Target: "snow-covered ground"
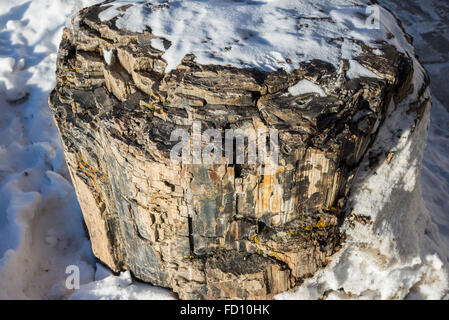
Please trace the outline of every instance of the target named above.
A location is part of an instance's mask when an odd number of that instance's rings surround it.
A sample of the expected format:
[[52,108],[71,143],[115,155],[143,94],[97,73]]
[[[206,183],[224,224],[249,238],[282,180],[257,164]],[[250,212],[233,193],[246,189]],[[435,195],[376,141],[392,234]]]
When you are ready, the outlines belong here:
[[426,1],[414,0],[405,1],[401,0],[381,0],[380,3],[388,8],[401,19],[407,32],[414,37],[414,44],[418,55],[431,77],[432,106],[427,144],[423,157],[422,181],[422,193],[432,221],[436,224],[438,231],[446,252],[449,256],[449,126],[449,83],[446,78],[449,71],[449,2],[445,1],[431,0]]
[[[64,161],[60,141],[47,104],[47,97],[55,82],[55,60],[63,26],[68,22],[70,16],[81,8],[99,2],[94,0],[0,0],[0,299],[40,299],[44,298],[103,299],[162,299],[175,298],[169,291],[134,282],[126,272],[117,278],[97,263],[91,251],[82,220],[82,216]],[[334,260],[329,268],[308,281],[298,290],[284,298],[316,298],[325,291],[334,290],[328,298],[345,298],[349,296],[365,298],[440,298],[445,296],[449,287],[445,266],[449,255],[449,142],[449,110],[447,81],[443,81],[449,68],[449,57],[442,36],[449,45],[448,10],[438,0],[422,1],[385,0],[381,3],[389,6],[404,22],[406,29],[415,36],[417,49],[435,81],[433,85],[433,108],[430,115],[429,142],[424,154],[424,167],[422,171],[422,192],[426,203],[420,201],[419,168],[416,164],[422,155],[415,151],[424,141],[426,118],[411,136],[405,129],[401,134],[404,139],[390,142],[396,151],[391,166],[385,165],[378,169],[377,176],[362,172],[357,181],[363,187],[384,185],[395,186],[396,199],[403,206],[379,208],[382,199],[366,202],[380,196],[391,197],[391,188],[387,188],[383,194],[367,188],[353,199],[356,209],[370,216],[370,211],[380,213],[373,217],[375,232],[348,228],[348,232],[356,244],[353,250],[345,250]],[[66,267],[72,265],[79,266],[81,287],[73,293],[66,288]],[[388,119],[382,133],[387,141],[392,137],[388,130],[407,126],[409,120],[405,117]]]
[[86,0],[0,0],[0,299],[21,299],[62,298],[70,293],[66,288],[66,267],[72,265],[79,266],[81,288],[75,297],[98,298],[152,299],[157,297],[168,298],[173,295],[144,284],[134,284],[129,281],[129,274],[124,274],[120,277],[108,276],[104,268],[99,272],[86,235],[81,213],[64,160],[59,137],[47,104],[48,94],[55,84],[55,61],[63,27],[69,20],[70,16],[79,10],[98,1]]
[[449,2],[436,0],[428,1],[412,0],[408,1],[398,0],[384,0],[380,2],[394,12],[403,22],[405,28],[413,36],[416,50],[421,60],[431,76],[431,86],[433,107],[431,112],[430,121],[429,135],[423,161],[422,180],[422,189],[424,198],[433,220],[439,228],[440,234],[447,246],[449,253],[449,126],[449,82],[447,78],[449,71]]

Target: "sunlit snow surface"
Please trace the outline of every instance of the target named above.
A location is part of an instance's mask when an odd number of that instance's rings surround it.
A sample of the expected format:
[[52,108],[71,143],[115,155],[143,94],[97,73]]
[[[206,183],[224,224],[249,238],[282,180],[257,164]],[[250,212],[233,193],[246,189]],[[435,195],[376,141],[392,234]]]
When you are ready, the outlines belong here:
[[[0,290],[0,299],[22,299],[63,298],[72,293],[66,289],[66,267],[72,264],[80,268],[81,288],[75,297],[90,299],[113,299],[122,298],[143,299],[169,296],[168,292],[143,284],[129,282],[124,275],[117,278],[112,275],[95,283],[96,262],[84,229],[82,216],[64,160],[57,129],[53,122],[47,102],[49,91],[55,86],[55,62],[62,31],[72,14],[97,1],[62,0],[0,1]],[[10,104],[5,101],[19,99],[18,104]]]
[[251,0],[231,1],[215,0],[199,1],[193,0],[173,1],[157,0],[136,2],[139,3],[125,10],[126,5],[137,1],[120,0],[103,6],[107,9],[99,13],[100,20],[105,21],[117,18],[116,25],[121,29],[137,32],[141,32],[149,27],[154,35],[170,41],[172,45],[164,51],[163,57],[168,63],[166,73],[175,68],[186,54],[193,53],[200,64],[232,65],[238,67],[254,67],[269,71],[275,71],[281,68],[288,71],[298,68],[300,62],[317,58],[318,53],[320,59],[332,63],[337,69],[342,58],[351,59],[359,55],[362,48],[352,40],[360,40],[374,47],[379,45],[373,41],[379,38],[385,39],[388,32],[396,32],[387,24],[378,29],[367,23],[367,1],[332,0],[332,7],[326,1],[304,0],[299,1],[285,0]]
[[[61,144],[47,104],[48,93],[55,84],[55,60],[63,26],[68,23],[70,16],[81,8],[99,2],[92,0],[11,0],[0,2],[0,292],[0,299],[23,298],[124,299],[159,299],[174,298],[170,291],[135,282],[125,272],[117,277],[96,264],[83,226],[81,214],[63,157]],[[445,23],[441,14],[445,10],[438,1],[404,1],[384,0],[405,22],[406,29],[416,36],[415,43],[423,60],[436,81],[433,85],[434,105],[430,117],[429,144],[424,154],[424,167],[421,171],[418,165],[421,155],[416,151],[424,142],[428,114],[410,139],[406,129],[411,121],[404,108],[386,121],[375,148],[395,150],[391,166],[382,166],[374,176],[368,171],[361,170],[356,182],[361,191],[350,199],[355,209],[373,218],[374,226],[348,229],[350,247],[337,255],[327,270],[323,270],[298,289],[278,298],[316,298],[330,289],[329,298],[441,298],[447,294],[447,256],[449,252],[449,152],[449,114],[444,106],[447,87],[441,79],[442,70],[449,69],[449,57],[435,50],[424,40],[432,39],[432,34],[419,35]],[[194,52],[200,62],[259,67],[268,70],[293,68],[302,60],[318,56],[334,64],[342,57],[353,58],[359,49],[347,40],[332,48],[312,30],[326,30],[329,37],[344,36],[365,40],[373,38],[378,31],[364,28],[362,17],[356,13],[365,13],[365,6],[352,5],[358,1],[333,1],[338,4],[331,8],[326,1],[253,1],[251,14],[244,8],[225,11],[234,1],[221,1],[215,8],[217,16],[205,16],[205,6],[201,1],[172,1],[174,12],[154,11],[158,15],[168,14],[182,16],[175,25],[146,23],[154,34],[173,42],[164,55],[172,69],[187,51]],[[291,18],[297,15],[330,16],[339,23],[337,28],[319,19],[305,22],[311,27],[295,31]],[[73,293],[65,288],[66,268],[69,264],[80,267],[81,288]],[[229,15],[230,20],[248,16],[238,29],[224,24],[218,8]],[[406,51],[412,50],[399,36],[391,41]],[[399,34],[389,19],[381,20],[384,29]],[[320,90],[302,82],[296,90]],[[307,43],[291,44],[297,36],[308,38]],[[419,172],[422,172],[422,190],[426,203],[421,201]],[[150,14],[143,4],[134,14]],[[368,72],[354,65],[355,76]],[[153,41],[156,49],[163,50],[162,41]],[[434,47],[444,44],[435,35]],[[300,3],[299,13],[292,11],[296,3]],[[206,1],[208,6],[217,5],[219,1]],[[125,14],[120,23],[129,25]],[[214,28],[204,28],[204,23],[212,23]],[[274,10],[261,12],[262,5]],[[405,129],[393,136],[390,131]],[[198,27],[195,34],[184,34]],[[184,10],[188,2],[193,10]],[[259,22],[263,22],[267,28],[259,28]],[[111,8],[108,15],[113,16],[115,8]],[[440,30],[438,34],[444,37],[447,33]]]

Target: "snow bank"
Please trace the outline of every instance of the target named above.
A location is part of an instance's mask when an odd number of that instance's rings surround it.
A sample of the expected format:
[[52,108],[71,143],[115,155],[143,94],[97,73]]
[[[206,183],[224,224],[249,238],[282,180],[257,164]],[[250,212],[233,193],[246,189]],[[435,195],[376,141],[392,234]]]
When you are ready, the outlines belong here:
[[431,213],[433,220],[437,225],[441,236],[445,244],[445,251],[449,253],[449,210],[448,206],[449,198],[449,154],[448,150],[449,140],[449,133],[448,129],[449,123],[449,113],[439,101],[434,97],[431,118],[431,125],[429,129],[428,145],[425,151],[423,162],[422,182],[423,188],[423,196],[426,202],[427,207]]
[[[330,264],[291,292],[278,295],[276,299],[316,299],[320,298],[337,299],[435,299],[448,298],[449,270],[449,251],[430,215],[422,196],[421,185],[421,169],[428,131],[430,112],[430,90],[426,91],[419,102],[429,101],[421,121],[415,126],[416,112],[409,113],[410,105],[418,99],[418,92],[423,83],[424,70],[414,58],[414,92],[397,107],[390,105],[390,113],[380,130],[374,144],[363,161],[355,177],[351,195],[348,201],[347,217],[341,230],[346,233],[346,241],[343,249],[334,256]],[[413,49],[407,42],[402,32],[396,30],[394,44],[404,52],[408,53],[410,57],[415,57]],[[370,168],[369,155],[380,155],[380,165],[374,169]],[[359,223],[357,217],[362,217],[367,223]]]
[[119,276],[115,276],[106,268],[99,264],[97,264],[97,270],[95,276],[95,281],[81,286],[80,289],[75,291],[69,298],[71,300],[79,299],[80,300],[142,300],[175,300],[177,296],[168,290],[155,287],[147,284],[136,282],[133,280],[129,272],[122,272]]
[[428,143],[424,154],[422,176],[422,190],[424,199],[434,221],[437,225],[442,239],[446,245],[445,251],[449,252],[449,153],[447,152],[449,143],[449,100],[445,98],[448,92],[446,79],[449,68],[449,59],[441,49],[444,38],[449,39],[447,34],[442,33],[442,38],[436,37],[432,39],[428,38],[429,33],[440,34],[438,30],[448,30],[449,22],[445,17],[444,7],[449,8],[449,4],[437,0],[425,1],[414,0],[406,3],[389,0],[384,0],[382,4],[386,5],[401,18],[407,30],[414,38],[414,44],[421,59],[431,76],[432,98],[433,103],[430,120]]
[[[59,137],[47,104],[48,94],[55,84],[55,60],[63,28],[70,16],[85,6],[91,5],[99,1],[89,0],[37,0],[31,1],[15,0],[0,2],[0,138],[0,225],[0,299],[26,299],[61,298],[72,293],[65,286],[67,265],[76,265],[80,271],[80,283],[85,284],[94,281],[95,261],[84,228],[82,216],[64,160]],[[127,285],[123,298],[142,298],[169,297],[160,290],[133,283]],[[110,274],[108,282],[100,282],[96,287],[104,285],[111,291],[120,292],[122,276],[116,279]],[[92,288],[82,286],[84,295]],[[89,296],[92,297],[99,292],[96,288]],[[119,298],[110,292],[108,298]],[[99,298],[106,294],[105,290]]]
[[94,1],[61,1],[40,0],[32,2],[18,1],[5,1],[0,4],[0,134],[2,138],[0,142],[0,299],[51,298],[63,294],[63,282],[67,265],[76,264],[83,270],[80,281],[90,281],[94,272],[92,265],[95,261],[85,235],[81,213],[66,168],[57,132],[47,106],[48,93],[55,83],[54,77],[56,53],[62,29],[71,13]]
[[280,294],[277,299],[316,299],[325,295],[329,298],[401,299],[406,298],[441,299],[447,294],[448,284],[447,262],[448,255],[422,199],[420,181],[421,163],[426,140],[429,115],[428,110],[418,127],[412,133],[410,129],[414,122],[414,115],[407,115],[408,106],[406,101],[386,120],[372,149],[377,154],[395,153],[389,164],[385,156],[380,157],[382,164],[373,171],[369,166],[369,160],[365,159],[359,172],[356,177],[349,205],[352,214],[369,218],[372,223],[364,225],[350,219],[346,220],[343,227],[347,237],[346,243],[327,268],[318,272],[313,278],[307,280],[293,293]]

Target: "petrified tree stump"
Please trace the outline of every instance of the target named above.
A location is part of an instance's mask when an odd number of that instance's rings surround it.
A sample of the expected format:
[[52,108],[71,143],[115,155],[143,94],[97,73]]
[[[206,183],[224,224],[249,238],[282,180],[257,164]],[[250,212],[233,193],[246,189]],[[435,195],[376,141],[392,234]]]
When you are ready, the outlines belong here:
[[[178,67],[166,73],[163,52],[152,47],[151,40],[156,37],[148,30],[136,33],[116,28],[114,19],[102,22],[97,15],[107,7],[97,5],[81,11],[64,31],[57,62],[57,84],[50,96],[50,105],[62,137],[67,162],[89,232],[95,255],[114,271],[129,270],[139,279],[160,286],[173,288],[183,299],[221,298],[264,299],[289,289],[327,264],[330,258],[340,247],[342,240],[339,230],[346,198],[359,162],[366,153],[390,107],[395,105],[411,91],[412,60],[385,42],[381,45],[382,55],[360,41],[362,51],[355,60],[377,76],[348,79],[349,60],[341,58],[340,68],[319,59],[304,61],[290,73],[282,70],[270,72],[254,68],[198,64],[193,55],[186,55]],[[171,132],[180,128],[190,131],[194,121],[200,121],[203,130],[214,128],[225,134],[225,129],[242,128],[276,129],[279,134],[279,166],[276,172],[262,175],[263,165],[227,163],[224,154],[222,164],[178,164],[170,161],[170,151],[177,142],[170,140]],[[319,86],[323,92],[308,92],[295,95],[290,89],[302,81]]]

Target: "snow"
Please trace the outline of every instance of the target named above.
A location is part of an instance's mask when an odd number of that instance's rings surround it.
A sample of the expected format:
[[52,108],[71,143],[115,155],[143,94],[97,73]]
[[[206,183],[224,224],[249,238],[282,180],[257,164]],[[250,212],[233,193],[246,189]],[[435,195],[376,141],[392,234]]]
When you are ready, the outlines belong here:
[[[0,110],[0,230],[0,299],[55,299],[69,296],[72,292],[65,287],[66,267],[73,265],[79,267],[81,288],[77,298],[119,298],[118,294],[123,287],[123,276],[109,275],[107,281],[93,282],[97,267],[85,229],[81,213],[63,156],[63,152],[58,133],[51,116],[47,102],[49,91],[55,86],[55,60],[63,28],[69,20],[70,16],[82,8],[99,1],[85,0],[28,0],[0,1]],[[168,291],[128,281],[122,297],[137,299],[169,298]],[[13,104],[6,101],[24,98],[27,94],[29,99]]]
[[288,87],[288,91],[291,95],[296,96],[298,96],[303,95],[309,93],[316,93],[320,95],[321,96],[325,96],[324,90],[323,90],[321,86],[317,85],[306,79],[303,79],[293,86],[289,88]]
[[[0,299],[174,299],[171,291],[134,281],[127,271],[116,276],[97,262],[92,253],[83,223],[82,216],[64,160],[61,143],[47,104],[48,94],[55,84],[55,60],[63,26],[69,21],[69,17],[83,7],[99,2],[95,0],[12,0],[0,2],[0,161]],[[369,216],[373,224],[366,225],[345,223],[343,227],[347,234],[346,246],[336,254],[329,265],[296,289],[276,297],[287,299],[304,298],[315,299],[327,293],[327,299],[402,299],[448,298],[449,221],[447,207],[449,196],[449,155],[447,151],[449,115],[442,102],[434,97],[432,113],[425,113],[419,126],[409,131],[414,115],[407,113],[407,100],[386,120],[373,147],[381,154],[381,165],[372,172],[366,158],[354,181],[357,192],[352,194],[350,201],[353,214]],[[185,53],[194,53],[200,63],[258,67],[265,70],[293,69],[301,62],[318,56],[336,66],[342,57],[350,61],[350,77],[377,76],[354,61],[361,48],[347,39],[351,37],[369,42],[389,32],[397,36],[389,40],[403,52],[414,53],[386,10],[381,11],[381,31],[367,27],[361,14],[365,13],[366,6],[354,5],[352,1],[337,0],[331,9],[325,1],[187,1],[170,1],[171,9],[152,10],[144,1],[138,6],[121,13],[117,24],[139,32],[149,25],[158,38],[151,41],[154,48],[163,51],[169,65],[166,71],[176,67]],[[323,93],[321,88],[311,82],[303,81],[288,89],[290,94]],[[67,266],[77,266],[80,271],[80,288],[74,291],[66,288]],[[117,14],[117,8],[128,1],[121,1],[103,12],[102,18],[108,20]],[[422,81],[422,69],[415,63],[415,84]],[[337,24],[321,19],[304,19],[307,14],[320,18],[331,17]],[[385,161],[386,152],[395,152],[390,164]],[[430,118],[429,144],[423,153]],[[423,23],[411,27],[428,32]],[[341,37],[336,45],[330,45],[327,40]],[[177,23],[171,26],[164,21],[175,18]],[[171,41],[171,46],[166,50],[163,39]],[[297,43],[297,36],[308,40]],[[420,162],[424,155],[424,166],[421,171]],[[310,25],[297,30],[297,25]],[[441,65],[429,66],[431,71]]]
[[105,61],[109,66],[111,63],[113,54],[113,50],[108,50],[103,48],[102,50],[103,52],[103,56]]
[[449,253],[449,230],[448,207],[447,205],[449,197],[449,154],[447,150],[449,142],[449,131],[448,133],[449,119],[448,112],[438,100],[434,97],[431,118],[431,123],[427,149],[425,154],[422,179],[423,185],[423,196],[435,222],[440,230],[440,235],[444,238],[447,245],[447,250]]
[[[370,169],[368,155],[364,159],[355,177],[351,195],[348,201],[348,214],[370,218],[371,224],[363,225],[356,222],[352,228],[350,219],[346,219],[342,228],[346,235],[346,243],[341,251],[336,254],[329,265],[292,291],[278,295],[276,299],[317,299],[323,297],[330,299],[448,299],[449,269],[449,250],[447,236],[440,232],[423,199],[421,183],[422,163],[430,117],[430,108],[425,112],[421,121],[413,130],[416,115],[408,112],[411,103],[416,100],[424,78],[423,69],[414,58],[414,92],[395,109],[390,105],[389,115],[380,129],[377,137],[371,149],[371,154],[380,154],[380,165],[374,169]],[[436,160],[434,165],[440,166],[437,173],[445,173],[439,184],[432,186],[427,184],[426,192],[431,192],[439,198],[445,194],[438,190],[438,185],[447,185],[447,174],[448,170],[447,153],[440,149],[430,155],[443,157]],[[389,23],[391,31],[396,29],[394,44],[411,57],[415,57],[414,50],[407,42],[398,28]],[[437,211],[441,225],[448,228],[447,210],[442,200],[436,207],[431,201],[429,208]],[[439,114],[446,123],[446,131],[449,116],[438,105],[434,115]],[[430,97],[430,90],[426,90],[423,100]],[[390,163],[386,160],[389,153],[393,155]],[[430,143],[435,139],[431,130]],[[447,142],[443,148],[447,149]]]
[[142,1],[127,9],[122,8],[133,1],[122,0],[104,4],[106,9],[98,15],[103,22],[117,17],[116,24],[118,28],[136,32],[143,32],[148,27],[152,30],[152,34],[172,42],[168,50],[159,44],[156,49],[164,51],[163,58],[169,63],[165,71],[169,72],[178,66],[185,54],[195,54],[198,63],[205,64],[232,65],[238,67],[255,67],[263,70],[274,71],[280,68],[290,71],[298,68],[301,61],[306,61],[316,58],[318,52],[321,59],[333,64],[337,69],[342,58],[351,59],[361,53],[361,48],[352,39],[364,41],[374,47],[378,46],[376,39],[386,39],[385,34],[397,27],[391,24],[376,30],[366,22],[368,1],[333,0],[331,5],[325,1],[306,0],[298,1],[285,0],[269,1],[244,0],[238,1],[200,0],[168,1],[162,0]]
[[[429,113],[425,114],[423,120],[413,132],[410,129],[414,122],[414,115],[407,115],[408,105],[410,101],[406,101],[389,117],[381,128],[375,143],[372,148],[373,152],[381,154],[381,165],[374,170],[369,168],[369,159],[364,159],[362,166],[355,179],[353,189],[358,191],[353,192],[349,200],[349,207],[354,215],[370,217],[372,224],[364,225],[356,223],[354,228],[350,228],[350,220],[346,220],[343,226],[347,238],[342,250],[334,256],[329,266],[317,273],[292,292],[277,295],[277,299],[318,299],[327,292],[329,298],[390,299],[442,299],[448,292],[448,251],[440,237],[435,224],[431,221],[429,213],[422,198],[420,181],[421,163],[426,138]],[[386,160],[385,152],[395,152],[390,164]]]
[[0,93],[4,95],[7,101],[14,101],[18,100],[22,98],[26,95],[26,90],[23,88],[18,88],[16,84],[20,81],[20,77],[15,76],[16,72],[14,71],[19,71],[23,70],[20,63],[17,63],[17,67],[15,58],[11,57],[0,57],[0,77],[4,79],[3,81],[0,81]]
[[358,62],[354,60],[350,60],[349,62],[350,66],[347,72],[347,77],[351,79],[359,77],[367,77],[381,79],[381,77],[380,77],[373,72],[369,70],[363,66]]
[[151,46],[156,49],[164,52],[165,48],[164,44],[163,39],[157,38],[155,38],[151,40]]
[[70,300],[95,300],[99,299],[104,300],[172,300],[176,299],[176,295],[167,290],[151,286],[147,284],[134,282],[129,272],[130,271],[123,272],[118,276],[114,276],[108,269],[97,263],[97,270],[95,276],[95,281],[89,283],[82,286],[69,297]]
[[5,73],[12,73],[14,70],[15,63],[15,59],[11,57],[3,57],[1,58],[0,59],[0,72]]

